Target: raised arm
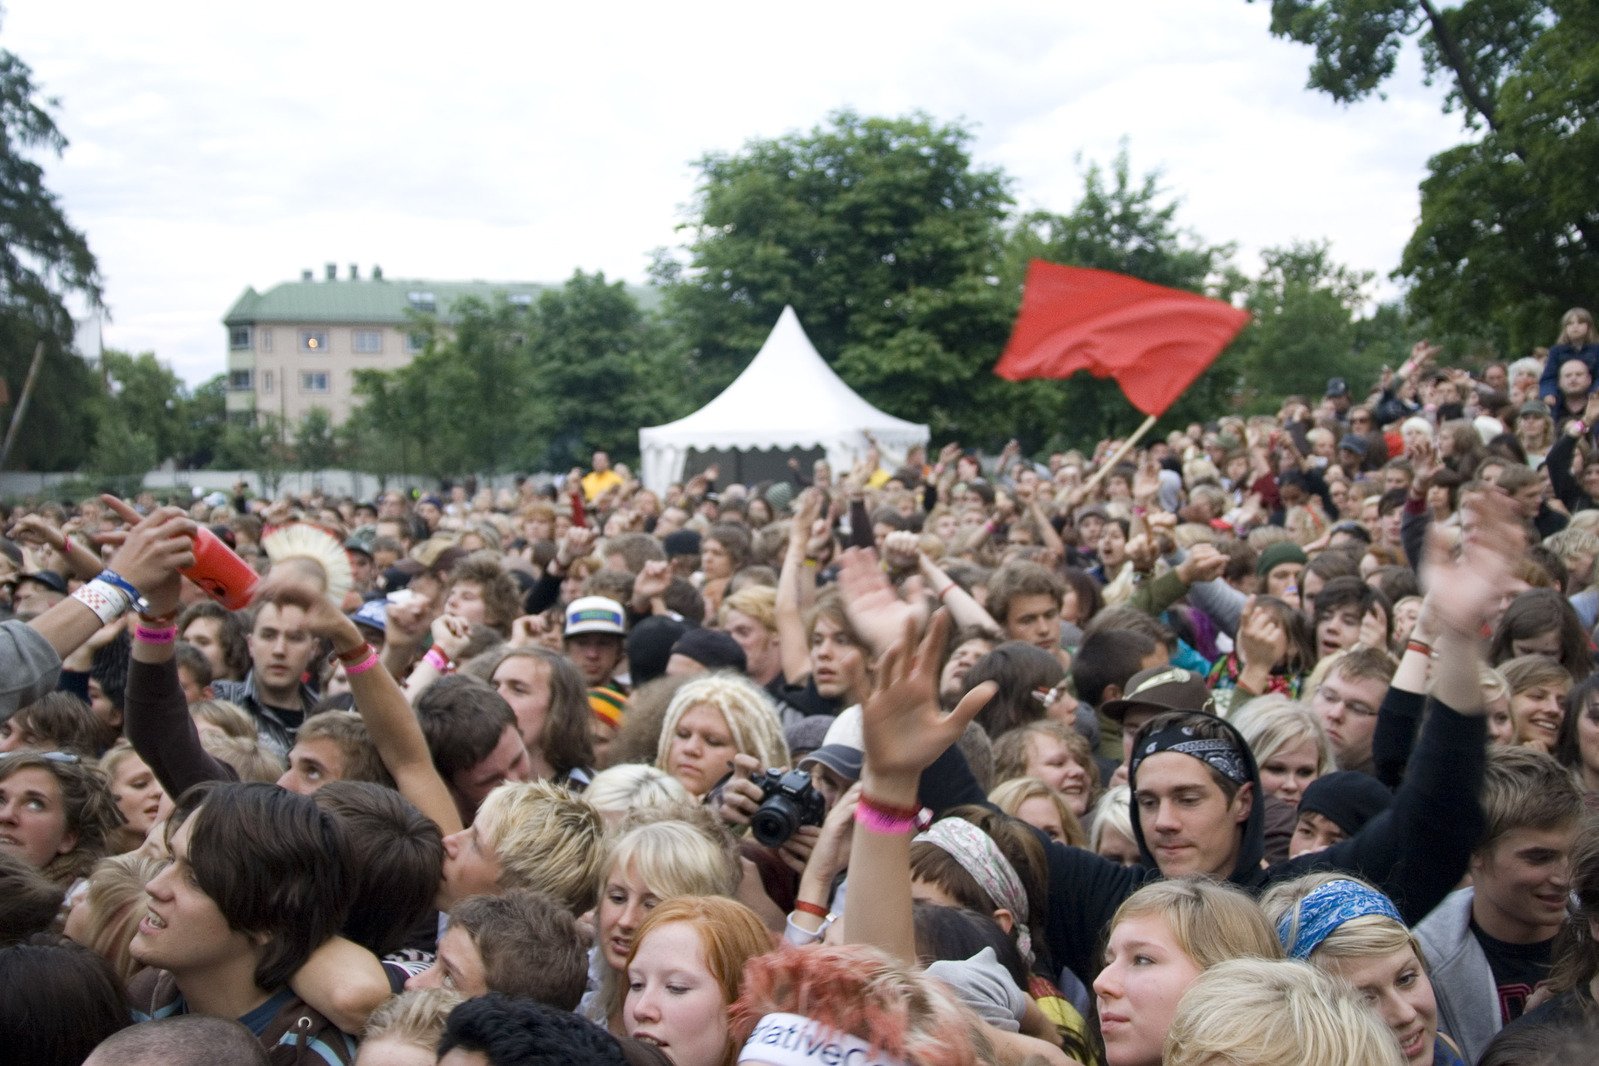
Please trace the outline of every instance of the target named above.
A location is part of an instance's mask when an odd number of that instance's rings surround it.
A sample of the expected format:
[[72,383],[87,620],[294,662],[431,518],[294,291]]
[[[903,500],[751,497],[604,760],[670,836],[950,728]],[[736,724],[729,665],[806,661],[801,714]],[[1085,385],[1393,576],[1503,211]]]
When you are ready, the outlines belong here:
[[780,573],[775,606],[775,620],[781,649],[783,678],[789,684],[801,684],[810,674],[810,652],[803,619],[805,596],[801,587],[806,582],[814,588],[815,578],[812,568],[808,565],[808,545],[811,529],[821,512],[823,494],[817,489],[808,489],[800,494],[789,529],[789,542]]
[[[171,572],[194,564],[193,537],[195,525],[180,509],[173,507],[160,508],[142,517],[124,502],[112,496],[103,496],[103,500],[131,524],[130,529],[116,536],[122,542],[107,567],[142,592]],[[58,658],[66,657],[106,623],[80,599],[70,598],[56,604],[29,624],[54,650]]]
[[1429,713],[1394,804],[1356,836],[1325,851],[1319,863],[1358,871],[1391,894],[1408,924],[1418,921],[1453,889],[1465,870],[1486,823],[1478,799],[1486,758],[1485,708],[1477,672],[1483,660],[1481,631],[1511,584],[1513,569],[1526,547],[1508,497],[1495,493],[1473,503],[1462,552],[1453,555],[1441,530],[1429,535],[1424,573],[1436,656]]
[[966,695],[953,712],[943,713],[938,702],[939,659],[952,627],[948,611],[939,611],[918,645],[914,620],[906,617],[901,639],[880,660],[873,693],[863,706],[862,717],[865,748],[861,793],[856,810],[857,828],[851,843],[849,866],[851,882],[871,889],[850,894],[846,924],[846,940],[870,944],[911,965],[916,963],[909,857],[922,771],[959,739],[967,725],[998,690],[995,682],[982,682]]
[[435,823],[446,837],[462,828],[459,813],[435,767],[420,726],[396,680],[377,663],[377,655],[363,639],[355,625],[323,596],[315,584],[288,572],[268,576],[258,594],[258,601],[300,607],[305,613],[305,626],[316,636],[329,639],[345,666],[355,703],[381,759],[395,781],[398,791]]

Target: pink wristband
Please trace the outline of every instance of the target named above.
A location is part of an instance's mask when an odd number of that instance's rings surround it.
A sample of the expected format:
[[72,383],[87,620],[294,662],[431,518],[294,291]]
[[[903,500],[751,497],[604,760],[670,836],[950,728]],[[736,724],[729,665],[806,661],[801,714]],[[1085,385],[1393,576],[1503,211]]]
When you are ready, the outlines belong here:
[[134,636],[141,642],[149,644],[171,644],[176,640],[177,630],[175,625],[157,628],[148,628],[142,625],[135,625]]
[[423,661],[440,673],[447,673],[451,667],[451,659],[437,647],[432,647],[425,655]]
[[855,812],[855,822],[872,832],[884,835],[900,835],[914,831],[917,826],[917,819],[913,817],[905,817],[892,814],[880,808],[862,802],[857,804]]
[[380,661],[380,657],[375,649],[369,649],[369,653],[366,658],[357,663],[345,666],[346,677],[352,677],[368,671],[378,665]]

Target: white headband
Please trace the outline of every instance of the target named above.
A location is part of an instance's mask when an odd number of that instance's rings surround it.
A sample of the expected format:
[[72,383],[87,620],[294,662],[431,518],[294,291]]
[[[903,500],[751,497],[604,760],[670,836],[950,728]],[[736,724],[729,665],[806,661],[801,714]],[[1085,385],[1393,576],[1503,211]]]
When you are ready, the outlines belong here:
[[801,1015],[773,1012],[762,1017],[739,1054],[738,1063],[758,1062],[781,1066],[908,1066],[903,1060],[875,1051],[868,1042]]

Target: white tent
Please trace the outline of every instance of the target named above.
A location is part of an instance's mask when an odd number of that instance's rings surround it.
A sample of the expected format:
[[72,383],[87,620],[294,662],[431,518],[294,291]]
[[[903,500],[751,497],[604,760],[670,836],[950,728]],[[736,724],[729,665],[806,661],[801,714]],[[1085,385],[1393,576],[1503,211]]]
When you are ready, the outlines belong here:
[[843,474],[868,449],[867,432],[876,439],[886,464],[904,455],[913,445],[928,443],[929,428],[881,412],[856,394],[823,360],[806,335],[793,309],[786,306],[768,337],[750,364],[725,390],[698,411],[678,421],[639,430],[644,486],[659,493],[682,478],[689,452],[822,449],[836,472]]

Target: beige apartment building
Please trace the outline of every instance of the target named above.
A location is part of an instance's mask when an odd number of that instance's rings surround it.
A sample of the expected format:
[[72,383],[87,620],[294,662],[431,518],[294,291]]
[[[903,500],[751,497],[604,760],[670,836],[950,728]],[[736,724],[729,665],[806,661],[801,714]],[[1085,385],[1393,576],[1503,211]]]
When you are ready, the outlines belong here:
[[261,293],[249,286],[224,316],[228,340],[228,388],[226,407],[231,417],[245,419],[268,411],[293,426],[314,406],[328,410],[335,425],[343,422],[352,410],[354,370],[363,368],[389,370],[406,365],[422,348],[422,338],[415,330],[418,314],[431,316],[449,326],[458,302],[469,297],[491,302],[502,297],[514,303],[529,304],[548,286],[522,282],[456,282],[387,278],[378,266],[363,278],[355,264],[341,277],[334,264],[328,264],[320,280],[307,269],[299,281],[281,283]]

